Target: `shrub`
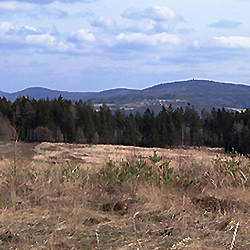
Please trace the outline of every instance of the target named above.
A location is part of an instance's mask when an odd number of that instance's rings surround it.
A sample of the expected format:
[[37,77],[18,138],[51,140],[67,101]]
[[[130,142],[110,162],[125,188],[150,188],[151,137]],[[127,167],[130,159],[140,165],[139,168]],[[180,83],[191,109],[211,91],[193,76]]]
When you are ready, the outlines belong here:
[[133,181],[138,180],[142,182],[149,182],[157,185],[166,184],[177,180],[177,175],[174,173],[173,168],[169,167],[171,161],[167,161],[162,163],[159,163],[162,161],[162,157],[158,157],[156,150],[153,156],[150,157],[150,162],[148,162],[142,158],[141,154],[135,163],[128,161],[122,161],[118,166],[110,159],[106,166],[100,169],[98,173],[97,172],[98,177],[104,181],[108,181],[115,180],[119,182],[129,181]]

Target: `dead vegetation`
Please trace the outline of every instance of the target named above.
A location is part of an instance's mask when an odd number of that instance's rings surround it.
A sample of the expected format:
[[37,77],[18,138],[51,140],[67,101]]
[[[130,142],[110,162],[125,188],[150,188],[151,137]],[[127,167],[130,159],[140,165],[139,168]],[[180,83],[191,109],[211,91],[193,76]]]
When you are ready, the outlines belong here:
[[249,207],[250,201],[249,190],[250,166],[248,160],[236,154],[232,156],[225,155],[222,151],[205,148],[193,149],[158,149],[103,145],[81,145],[44,143],[40,144],[18,144],[15,164],[11,154],[11,144],[1,144],[2,159],[0,163],[0,249],[152,249],[250,249]]

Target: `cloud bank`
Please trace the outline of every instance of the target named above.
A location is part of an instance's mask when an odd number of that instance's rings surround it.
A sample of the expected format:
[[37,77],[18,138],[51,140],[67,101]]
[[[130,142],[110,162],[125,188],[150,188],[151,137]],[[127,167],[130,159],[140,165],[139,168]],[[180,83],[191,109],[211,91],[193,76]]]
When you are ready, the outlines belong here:
[[136,44],[141,44],[145,45],[154,46],[161,44],[168,44],[177,45],[180,43],[180,39],[175,35],[172,35],[165,33],[158,34],[149,36],[141,33],[134,33],[128,34],[120,33],[116,38],[117,41],[121,43]]
[[167,7],[163,6],[154,6],[154,7],[142,9],[137,9],[133,8],[133,7],[128,9],[123,12],[122,17],[129,19],[137,20],[144,19],[150,19],[158,21],[172,20],[177,18],[177,17],[174,11],[171,9]]
[[233,36],[227,37],[222,36],[220,37],[215,37],[215,39],[220,45],[225,46],[231,48],[244,48],[249,49],[250,47],[250,37],[237,36]]
[[[111,82],[110,78],[117,82],[127,84],[125,80],[129,81],[134,75],[147,75],[146,80],[152,74],[151,80],[156,79],[165,81],[169,79],[175,80],[182,76],[193,78],[215,76],[221,75],[230,78],[229,71],[236,75],[240,68],[247,68],[249,64],[250,40],[248,13],[235,14],[235,8],[231,9],[232,16],[227,16],[222,12],[214,11],[214,6],[206,2],[206,13],[199,5],[189,4],[178,5],[175,0],[171,0],[166,4],[162,4],[162,1],[150,0],[146,3],[141,2],[106,0],[107,1],[89,0],[22,0],[18,1],[0,0],[0,68],[1,74],[8,84],[8,76],[13,76],[13,81],[16,72],[20,67],[17,62],[24,62],[28,65],[34,65],[33,62],[37,62],[36,67],[30,66],[27,71],[19,72],[20,78],[26,83],[30,77],[20,77],[30,72],[42,69],[45,73],[40,78],[54,83],[60,74],[60,81],[65,81],[75,82],[75,86],[81,86],[84,78],[96,82],[97,86],[101,82]],[[244,10],[248,9],[248,1],[238,1],[238,5],[244,6]],[[225,0],[221,0],[219,5],[229,8],[230,4]],[[137,80],[132,78],[130,86],[137,85]],[[99,75],[99,81],[93,79]],[[111,77],[116,74],[115,78]],[[126,78],[126,74],[130,76]]]

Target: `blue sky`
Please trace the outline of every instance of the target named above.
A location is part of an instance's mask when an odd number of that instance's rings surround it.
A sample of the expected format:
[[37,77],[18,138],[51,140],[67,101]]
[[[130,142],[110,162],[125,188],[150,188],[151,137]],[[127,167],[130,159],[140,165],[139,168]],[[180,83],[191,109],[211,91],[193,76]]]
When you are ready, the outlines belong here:
[[4,1],[0,0],[0,91],[13,92],[29,87],[37,86],[70,91],[99,91],[112,88],[123,87],[140,89],[160,83],[188,79],[206,79],[238,83],[250,84],[250,17],[249,13],[250,1],[244,0],[168,0],[127,1],[103,0],[32,0]]

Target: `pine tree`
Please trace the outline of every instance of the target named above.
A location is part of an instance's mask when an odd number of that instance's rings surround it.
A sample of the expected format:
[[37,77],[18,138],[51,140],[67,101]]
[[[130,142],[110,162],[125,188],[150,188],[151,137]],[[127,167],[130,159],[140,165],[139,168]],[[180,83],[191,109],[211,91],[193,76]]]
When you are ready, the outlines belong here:
[[170,145],[169,140],[169,133],[167,129],[167,123],[168,121],[167,116],[167,111],[164,105],[163,106],[161,111],[156,118],[158,130],[158,133],[160,137],[160,145],[161,147],[165,147],[169,145]]
[[86,103],[83,103],[81,99],[80,101],[75,103],[76,111],[76,127],[78,127],[82,129],[84,133],[84,135],[87,141],[87,143],[92,143],[93,141],[96,130],[96,113],[94,107],[89,99]]
[[157,130],[156,119],[154,111],[151,112],[149,109],[147,109],[144,114],[142,118],[143,129],[142,130],[143,141],[142,142],[144,146],[150,147],[159,146],[159,138]]
[[202,130],[200,118],[197,111],[195,109],[193,105],[192,108],[189,102],[187,107],[186,105],[186,109],[184,115],[184,116],[186,127],[187,129],[188,127],[189,135],[188,137],[189,145],[199,145],[201,144]]
[[123,113],[119,110],[121,109],[117,109],[114,115],[115,128],[117,136],[116,137],[116,144],[121,145],[124,141],[124,135],[125,125],[125,121],[126,117],[124,111]]
[[168,138],[169,144],[170,146],[174,146],[174,143],[175,145],[177,135],[176,134],[176,130],[174,120],[174,114],[172,105],[170,104],[167,111],[167,128],[169,136],[169,140]]
[[100,110],[98,114],[98,133],[100,137],[100,141],[103,143],[108,144],[115,142],[114,141],[114,118],[109,107],[105,104],[103,104],[100,108]]
[[4,97],[0,97],[0,111],[4,117],[8,118],[11,123],[12,121],[12,114],[13,116],[12,111],[12,105],[11,101],[9,101]]
[[140,136],[139,130],[137,125],[136,120],[132,113],[127,117],[125,119],[125,123],[124,140],[124,144],[127,145],[132,145],[134,146],[139,144]]
[[184,145],[184,135],[185,129],[184,112],[182,106],[181,108],[177,108],[174,112],[174,116],[173,114],[174,119],[174,123],[176,134],[175,144],[178,146],[179,145]]

